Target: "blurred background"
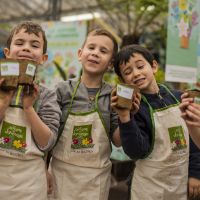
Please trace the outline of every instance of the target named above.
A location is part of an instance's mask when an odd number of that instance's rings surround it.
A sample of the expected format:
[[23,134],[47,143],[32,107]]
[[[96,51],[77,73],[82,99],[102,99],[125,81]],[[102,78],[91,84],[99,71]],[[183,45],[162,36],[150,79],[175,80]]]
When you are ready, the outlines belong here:
[[[81,70],[81,66],[77,59],[77,51],[81,46],[88,32],[92,29],[98,27],[102,27],[107,29],[114,35],[118,42],[120,48],[129,44],[139,44],[148,48],[154,55],[159,64],[159,70],[156,76],[157,82],[164,83],[173,88],[183,90],[187,88],[200,88],[200,78],[199,74],[200,64],[200,1],[198,0],[111,0],[46,0],[0,0],[0,45],[1,51],[5,46],[6,38],[13,25],[15,25],[20,22],[29,20],[38,22],[42,25],[46,33],[48,42],[48,52],[49,58],[45,65],[38,71],[38,75],[43,83],[50,87],[54,87],[58,81],[80,76]],[[112,177],[112,183],[109,200],[128,200],[128,183],[131,172],[134,167],[134,161],[119,159],[115,157],[113,160]],[[105,75],[104,80],[114,85],[119,81],[111,69]],[[123,154],[120,149],[116,149],[117,154]]]
[[[152,50],[156,58],[160,64],[160,68],[157,79],[163,82],[164,76],[165,57],[167,26],[168,1],[164,0],[161,2],[154,0],[112,0],[108,1],[104,0],[34,0],[30,1],[22,0],[0,0],[0,48],[5,46],[6,37],[12,26],[22,21],[31,20],[40,22],[44,27],[47,35],[48,43],[49,62],[46,63],[45,69],[40,72],[41,78],[50,88],[61,79],[65,79],[77,76],[79,76],[81,65],[76,60],[76,51],[81,45],[88,31],[93,28],[99,26],[106,28],[116,37],[120,47],[128,44],[137,43],[144,45]],[[117,81],[115,76],[112,72],[108,72],[105,76],[105,80],[111,82],[113,85]],[[54,81],[47,77],[54,77]]]

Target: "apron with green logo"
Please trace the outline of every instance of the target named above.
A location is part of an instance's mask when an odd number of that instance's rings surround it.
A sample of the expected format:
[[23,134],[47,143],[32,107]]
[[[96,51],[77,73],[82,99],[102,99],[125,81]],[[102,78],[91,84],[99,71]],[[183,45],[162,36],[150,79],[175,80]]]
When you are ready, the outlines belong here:
[[73,94],[68,114],[63,132],[57,144],[54,149],[53,153],[52,166],[51,164],[53,176],[55,180],[54,191],[54,197],[51,199],[68,200],[107,200],[110,186],[110,176],[111,166],[110,155],[111,151],[110,144],[102,118],[98,108],[98,98],[100,91],[97,94],[95,98],[95,108],[88,112],[75,113],[71,111],[71,107],[80,82],[79,81]]
[[187,200],[187,190],[189,149],[189,137],[188,130],[184,121],[181,117],[181,112],[178,106],[178,100],[176,105],[168,106],[162,109],[157,110],[153,110],[145,98],[144,99],[149,107],[151,111],[151,115],[153,127],[153,139],[152,150],[148,156],[144,159],[141,159],[136,162],[136,166],[133,177],[132,181],[131,192],[131,200]]
[[47,200],[47,190],[46,177],[45,166],[43,158],[43,154],[37,147],[32,137],[31,131],[31,127],[28,121],[22,108],[18,107],[8,107],[6,111],[5,116],[0,125],[0,181],[0,199],[5,199],[14,200],[18,199],[23,200],[34,200],[38,199],[43,200]]

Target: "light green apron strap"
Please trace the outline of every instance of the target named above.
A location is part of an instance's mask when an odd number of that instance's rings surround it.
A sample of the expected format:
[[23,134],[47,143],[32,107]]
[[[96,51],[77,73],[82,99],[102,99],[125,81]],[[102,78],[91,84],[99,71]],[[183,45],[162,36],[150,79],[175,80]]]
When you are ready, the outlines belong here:
[[152,126],[152,140],[149,152],[143,157],[143,159],[149,156],[153,149],[155,140],[155,124],[153,114],[154,113],[153,109],[149,103],[148,102],[145,96],[142,95],[142,99],[148,106],[150,113],[151,122]]
[[81,82],[80,78],[75,87],[75,89],[72,94],[72,99],[71,97],[70,104],[68,110],[68,114],[65,115],[67,116],[65,116],[63,125],[59,127],[58,132],[57,140],[56,141],[54,147],[56,146],[57,142],[58,142],[61,135],[64,129],[68,116],[71,111],[72,106],[75,95],[80,84],[80,80]]
[[[74,99],[75,95],[80,84],[81,81],[80,78],[75,87],[75,89],[72,94],[72,98],[71,98],[69,107],[68,112],[69,114],[71,111],[72,106]],[[67,115],[66,118],[67,120]],[[66,120],[65,121],[66,123]]]
[[21,85],[19,85],[17,91],[17,93],[15,101],[15,105],[18,106],[20,102],[20,97],[22,93],[24,87]]
[[169,87],[164,86],[166,85],[160,84],[158,85],[166,89],[174,99],[176,102],[176,103],[180,103],[180,102],[172,93],[168,88]]

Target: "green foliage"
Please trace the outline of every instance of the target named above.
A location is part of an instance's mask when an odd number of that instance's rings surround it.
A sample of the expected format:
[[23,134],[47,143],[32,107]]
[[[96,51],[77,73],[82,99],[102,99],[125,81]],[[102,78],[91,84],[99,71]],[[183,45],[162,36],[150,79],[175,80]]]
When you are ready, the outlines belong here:
[[166,21],[165,20],[167,15],[168,7],[168,0],[164,0],[160,1],[156,0],[109,0],[111,1],[103,0],[96,0],[99,6],[105,13],[108,17],[108,23],[113,25],[115,30],[117,30],[118,34],[122,37],[125,34],[132,34],[137,36],[142,34],[145,30],[151,26],[154,26],[153,29],[159,29],[161,24]]
[[162,68],[158,68],[158,70],[156,74],[155,75],[156,81],[159,83],[164,83],[165,81],[165,76],[164,72]]

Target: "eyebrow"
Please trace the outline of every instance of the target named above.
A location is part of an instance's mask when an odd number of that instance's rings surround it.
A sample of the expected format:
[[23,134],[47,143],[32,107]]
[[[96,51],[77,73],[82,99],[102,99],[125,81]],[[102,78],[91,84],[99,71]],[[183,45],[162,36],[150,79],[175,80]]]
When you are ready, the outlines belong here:
[[136,64],[140,62],[145,62],[142,60],[136,60],[135,62]]
[[127,65],[129,66],[124,66],[122,70],[122,72],[124,72],[128,70],[132,69],[131,66]]
[[40,41],[36,40],[31,40],[32,43],[42,43]]
[[[105,49],[109,51],[111,50],[105,46],[100,46],[100,48]],[[91,46],[89,45],[93,46],[97,46],[96,45],[95,43],[89,43],[86,45]]]

